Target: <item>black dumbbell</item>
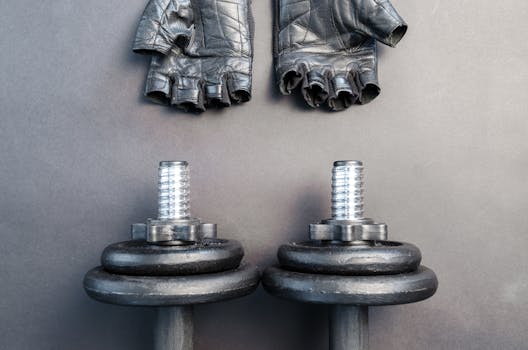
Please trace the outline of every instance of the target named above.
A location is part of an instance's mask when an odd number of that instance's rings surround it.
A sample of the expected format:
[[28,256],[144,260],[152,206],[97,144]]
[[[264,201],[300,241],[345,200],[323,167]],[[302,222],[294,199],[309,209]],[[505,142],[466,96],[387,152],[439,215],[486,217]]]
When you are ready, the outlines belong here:
[[257,288],[260,276],[257,269],[247,264],[240,264],[244,254],[242,247],[237,241],[216,238],[216,225],[204,223],[199,219],[191,218],[189,207],[189,171],[187,162],[161,162],[159,167],[158,198],[159,213],[156,220],[149,219],[146,224],[133,224],[132,229],[132,240],[110,245],[104,251],[101,258],[102,266],[93,269],[87,273],[84,279],[84,288],[89,296],[99,301],[107,303],[132,306],[158,306],[158,315],[155,330],[155,350],[191,350],[193,346],[193,334],[192,305],[197,304],[215,302],[247,295]]
[[310,241],[284,245],[279,248],[278,257],[280,265],[266,269],[263,276],[263,287],[273,295],[303,302],[325,304],[331,305],[330,316],[330,350],[368,350],[368,306],[404,304],[420,301],[430,297],[435,293],[438,284],[435,272],[424,266],[420,266],[421,254],[418,248],[411,244],[391,241],[387,241],[387,225],[363,217],[363,164],[358,161],[339,161],[334,163],[332,183],[332,218],[310,226]]

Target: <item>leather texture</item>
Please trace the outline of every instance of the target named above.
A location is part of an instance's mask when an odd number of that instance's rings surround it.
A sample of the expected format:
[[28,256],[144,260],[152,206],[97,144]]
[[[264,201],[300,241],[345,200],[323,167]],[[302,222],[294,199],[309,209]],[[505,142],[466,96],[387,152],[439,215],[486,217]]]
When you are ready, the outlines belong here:
[[326,102],[331,110],[342,110],[354,104],[366,104],[379,95],[380,91],[377,74],[377,41],[393,47],[400,41],[407,29],[407,25],[388,0],[275,0],[277,5],[275,13],[275,67],[280,91],[284,94],[289,94],[299,86],[306,103],[312,107],[317,107]]
[[139,24],[133,49],[136,53],[153,55],[146,83],[145,95],[157,102],[176,106],[189,111],[204,111],[209,105],[229,106],[233,103],[247,102],[251,98],[253,46],[253,23],[250,6],[250,0],[150,0],[144,12]]

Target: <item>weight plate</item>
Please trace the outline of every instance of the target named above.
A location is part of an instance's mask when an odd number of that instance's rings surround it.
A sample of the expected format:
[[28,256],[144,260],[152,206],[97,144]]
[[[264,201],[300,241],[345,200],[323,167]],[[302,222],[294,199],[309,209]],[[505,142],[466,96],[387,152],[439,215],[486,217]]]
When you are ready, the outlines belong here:
[[409,272],[416,270],[421,262],[421,254],[419,249],[413,244],[388,241],[372,241],[365,245],[354,245],[339,243],[326,243],[319,241],[308,241],[299,243],[291,243],[280,247],[278,253],[279,262],[284,269],[302,272],[321,274],[356,275],[382,275]]
[[205,239],[198,244],[171,246],[150,244],[143,240],[137,240],[122,242],[110,245],[102,253],[101,262],[104,268],[112,273],[129,275],[150,276],[181,275],[189,275],[219,272],[234,269],[240,264],[244,254],[241,244],[235,240]]
[[254,291],[258,285],[260,275],[257,269],[246,264],[242,264],[238,269],[210,274],[179,276],[133,276],[114,274],[107,272],[101,267],[94,268],[85,275],[84,282],[84,288],[89,296],[99,301],[113,304],[137,306],[174,306],[214,302],[244,296]]
[[426,267],[420,266],[416,271],[402,274],[363,276],[351,276],[301,273],[284,270],[278,267],[269,267],[264,273],[262,282],[265,289],[272,295],[304,302],[328,304],[377,305],[390,305],[410,303],[426,299],[435,293],[438,283],[435,273]]

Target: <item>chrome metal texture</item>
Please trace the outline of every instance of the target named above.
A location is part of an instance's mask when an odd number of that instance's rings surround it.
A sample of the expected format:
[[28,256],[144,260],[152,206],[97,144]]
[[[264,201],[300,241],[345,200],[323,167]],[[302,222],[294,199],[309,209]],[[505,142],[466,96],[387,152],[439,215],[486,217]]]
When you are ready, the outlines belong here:
[[153,55],[146,83],[145,95],[156,102],[173,105],[188,111],[203,111],[208,107],[213,105],[228,106],[234,103],[248,102],[251,97],[253,44],[253,22],[250,7],[250,0],[150,0],[140,20],[133,49],[136,53]]
[[309,230],[309,240],[334,241],[353,242],[358,243],[369,240],[386,240],[388,235],[388,229],[386,224],[382,223],[378,223],[371,219],[363,217],[364,211],[364,199],[363,162],[356,160],[342,160],[334,162],[332,172],[332,218],[323,220],[319,223],[311,224]]
[[156,323],[154,330],[154,350],[193,350],[193,334],[194,330],[193,321],[193,310],[192,306],[174,306],[170,307],[158,307]]
[[289,270],[301,272],[341,275],[373,275],[396,274],[410,272],[417,269],[421,261],[421,251],[415,246],[408,243],[385,241],[371,241],[366,245],[353,245],[337,242],[305,241],[307,242],[292,243],[281,246],[278,251],[278,259],[282,268]]
[[137,223],[132,225],[131,234],[133,240],[145,240],[150,243],[161,245],[179,245],[190,244],[201,241],[206,238],[216,238],[216,224],[204,223],[198,218],[192,218],[190,212],[190,175],[189,164],[185,161],[163,161],[159,163],[158,174],[158,219],[147,219],[147,224]]
[[275,68],[280,90],[283,94],[290,94],[294,89],[299,88],[307,104],[312,107],[317,107],[326,102],[332,110],[342,110],[356,103],[363,104],[370,102],[380,93],[377,72],[377,41],[390,46],[395,46],[403,37],[407,29],[407,25],[388,0],[276,0],[275,27]]
[[256,268],[246,264],[242,264],[236,269],[216,273],[179,276],[134,276],[114,274],[105,271],[102,267],[98,267],[88,272],[84,279],[84,289],[90,297],[102,302],[114,304],[134,306],[166,306],[187,305],[216,302],[239,297],[249,294],[257,288],[260,276]]
[[136,240],[116,243],[106,247],[102,254],[101,261],[103,267],[109,272],[118,274],[150,276],[155,275],[182,275],[211,273],[234,269],[239,266],[244,254],[243,248],[239,242],[233,240],[213,239],[208,238],[197,244],[187,245],[163,246],[149,244],[143,240]]
[[330,307],[329,317],[330,331],[330,350],[368,350],[369,342],[368,319],[368,307],[364,306],[342,305],[334,305]]
[[263,286],[268,292],[276,296],[303,302],[327,304],[343,304],[372,306],[401,304],[417,302],[428,298],[434,294],[439,283],[433,271],[424,266],[420,266],[416,271],[402,274],[361,276],[347,275],[334,275],[296,272],[274,267],[267,268],[263,275]]
[[190,219],[190,175],[189,166],[186,161],[163,161],[159,163],[158,174],[158,217],[159,221],[168,220]]
[[332,218],[335,220],[362,220],[364,212],[363,181],[363,163],[360,161],[335,161],[332,171]]

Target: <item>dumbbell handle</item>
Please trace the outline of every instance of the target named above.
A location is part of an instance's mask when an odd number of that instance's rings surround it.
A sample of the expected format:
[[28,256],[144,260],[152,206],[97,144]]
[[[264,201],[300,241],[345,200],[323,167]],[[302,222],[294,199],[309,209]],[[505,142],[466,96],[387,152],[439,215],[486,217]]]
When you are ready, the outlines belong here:
[[330,350],[368,350],[368,338],[369,334],[368,327],[368,306],[340,305],[332,305],[330,309]]
[[159,307],[157,311],[157,319],[155,327],[154,338],[155,350],[193,350],[193,311],[192,306],[174,306],[172,307]]

